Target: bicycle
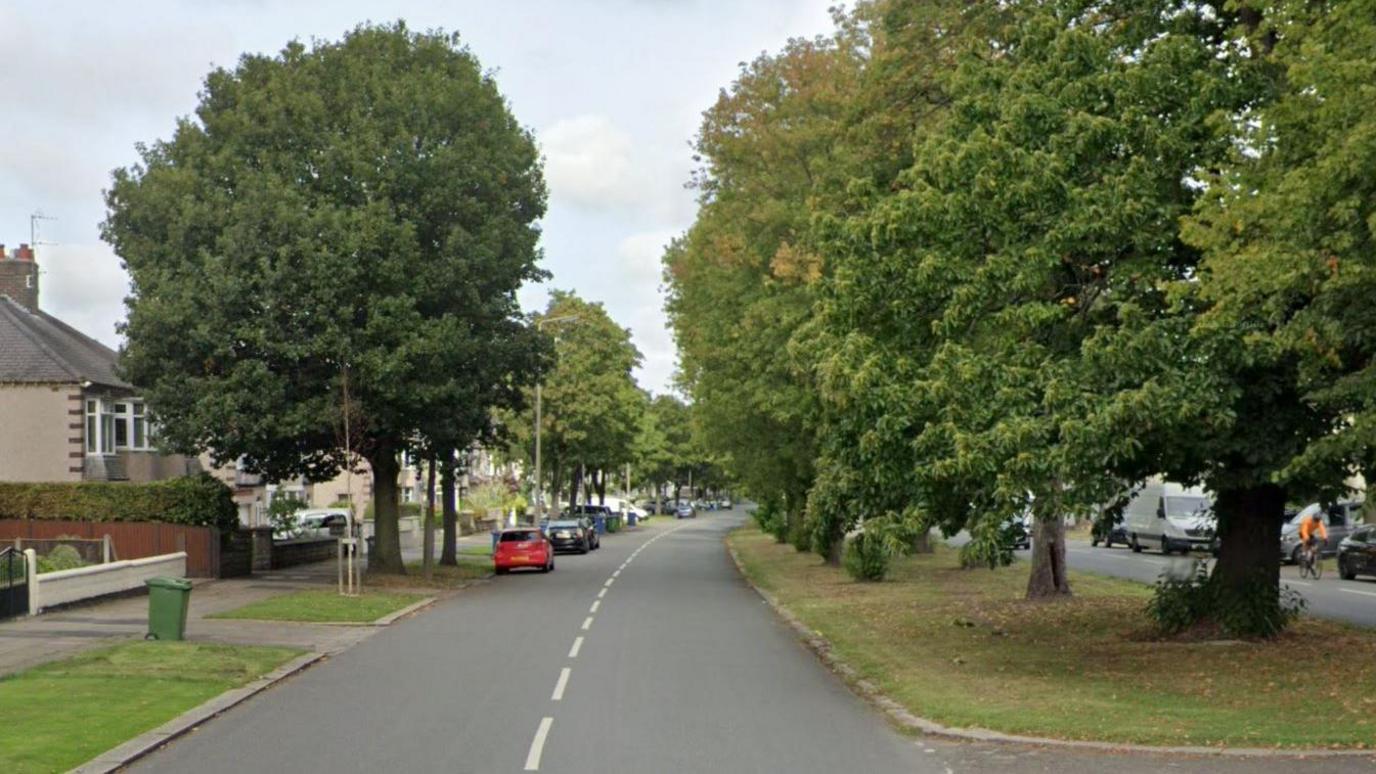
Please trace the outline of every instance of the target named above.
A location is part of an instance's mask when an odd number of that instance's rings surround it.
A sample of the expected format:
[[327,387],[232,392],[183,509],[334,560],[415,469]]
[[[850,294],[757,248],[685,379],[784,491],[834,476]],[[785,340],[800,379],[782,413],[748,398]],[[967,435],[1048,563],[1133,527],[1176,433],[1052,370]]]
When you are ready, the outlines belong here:
[[1315,580],[1320,579],[1322,572],[1322,558],[1317,544],[1310,544],[1300,552],[1299,573],[1301,578],[1309,577]]

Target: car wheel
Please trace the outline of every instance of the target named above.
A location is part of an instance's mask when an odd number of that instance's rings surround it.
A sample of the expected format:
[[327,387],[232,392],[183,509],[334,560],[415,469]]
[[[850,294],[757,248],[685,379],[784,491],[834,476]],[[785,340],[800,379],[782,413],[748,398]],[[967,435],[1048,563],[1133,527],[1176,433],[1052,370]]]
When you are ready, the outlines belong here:
[[590,551],[590,547],[588,542],[586,538],[585,538],[580,546],[579,553],[585,555]]
[[1172,553],[1169,540],[1163,533],[1160,539],[1161,543],[1160,548],[1160,553],[1164,556],[1168,556]]
[[502,567],[495,567],[494,571],[496,575],[504,575],[508,573],[508,568]]
[[1142,547],[1135,532],[1130,537],[1130,548],[1135,553],[1142,553]]
[[1340,557],[1338,559],[1338,573],[1341,579],[1346,580],[1355,580],[1356,576],[1356,572]]
[[1100,541],[1098,537],[1092,537],[1091,542],[1091,547],[1097,547]]

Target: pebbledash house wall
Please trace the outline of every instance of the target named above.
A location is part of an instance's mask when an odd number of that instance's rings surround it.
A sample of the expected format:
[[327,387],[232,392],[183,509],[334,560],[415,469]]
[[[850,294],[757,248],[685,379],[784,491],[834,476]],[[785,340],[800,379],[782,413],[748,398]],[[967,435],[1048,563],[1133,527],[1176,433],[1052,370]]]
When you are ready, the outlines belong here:
[[84,453],[84,416],[81,390],[77,384],[0,384],[0,481],[33,481],[54,482],[82,480]]

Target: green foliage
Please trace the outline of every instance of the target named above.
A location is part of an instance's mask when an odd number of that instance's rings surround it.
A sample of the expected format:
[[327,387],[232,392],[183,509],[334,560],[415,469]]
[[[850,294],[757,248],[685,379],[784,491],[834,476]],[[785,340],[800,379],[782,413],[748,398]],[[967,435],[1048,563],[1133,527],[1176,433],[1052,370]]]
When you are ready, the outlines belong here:
[[875,582],[881,581],[886,577],[892,555],[882,537],[863,532],[848,540],[842,565],[850,577],[856,581]]
[[267,512],[267,517],[275,537],[280,535],[282,539],[290,539],[298,537],[302,534],[302,528],[298,521],[296,514],[305,508],[306,503],[297,499],[277,496],[273,498]]
[[205,473],[146,484],[106,482],[54,483],[16,483],[0,482],[0,518],[85,521],[92,522],[157,522],[195,526],[212,526],[226,532],[237,525],[237,510],[228,486]]
[[969,569],[983,567],[990,569],[1011,565],[1015,558],[1015,539],[1019,528],[1006,523],[997,523],[987,520],[982,520],[971,526],[969,541],[959,549],[959,561],[962,567]]
[[[276,56],[244,55],[233,69],[216,69],[207,76],[194,117],[179,121],[171,139],[140,146],[140,164],[115,171],[102,235],[124,262],[132,282],[121,362],[125,376],[144,390],[166,446],[179,451],[209,451],[217,462],[235,460],[270,479],[329,479],[345,464],[342,395],[347,374],[355,450],[364,454],[381,479],[406,445],[450,449],[487,424],[492,405],[520,405],[521,391],[544,367],[548,343],[526,324],[515,295],[519,286],[547,277],[537,266],[539,228],[547,196],[535,140],[514,118],[491,75],[451,33],[412,31],[398,24],[358,27],[338,41],[291,42]],[[374,486],[379,528],[374,564],[401,571],[390,486]]]
[[1257,637],[1271,637],[1279,633],[1305,609],[1305,600],[1291,588],[1280,589],[1261,573],[1244,589],[1224,584],[1209,574],[1204,562],[1197,561],[1191,574],[1178,578],[1163,577],[1157,582],[1153,596],[1146,606],[1145,613],[1161,634],[1169,636],[1185,633],[1196,627],[1216,627],[1228,636]]
[[786,542],[788,538],[788,526],[786,514],[777,500],[767,500],[757,506],[751,514],[761,530],[773,536],[777,542],[782,543]]
[[74,547],[66,545],[58,545],[45,555],[38,557],[37,572],[41,574],[77,568],[87,565]]

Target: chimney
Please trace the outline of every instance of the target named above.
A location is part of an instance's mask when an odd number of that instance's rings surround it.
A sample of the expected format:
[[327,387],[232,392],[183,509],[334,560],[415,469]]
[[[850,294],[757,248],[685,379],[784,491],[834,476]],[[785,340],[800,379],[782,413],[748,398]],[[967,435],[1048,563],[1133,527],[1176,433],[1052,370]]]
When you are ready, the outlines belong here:
[[27,244],[22,244],[16,250],[6,253],[0,245],[0,295],[5,295],[31,312],[38,312],[38,293],[39,273],[32,248]]

